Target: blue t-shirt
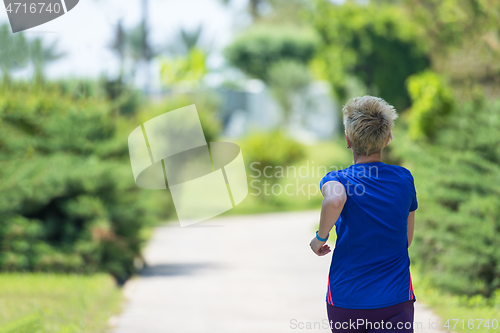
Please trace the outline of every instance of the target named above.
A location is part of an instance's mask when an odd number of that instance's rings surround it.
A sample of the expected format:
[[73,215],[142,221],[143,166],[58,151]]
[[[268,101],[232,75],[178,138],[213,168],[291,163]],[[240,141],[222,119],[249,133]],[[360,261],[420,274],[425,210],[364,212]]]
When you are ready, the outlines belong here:
[[386,164],[382,162],[371,162],[352,165],[346,169],[328,172],[320,181],[320,188],[329,181],[337,181],[343,184],[346,190],[347,199],[335,227],[337,238],[330,268],[326,298],[328,303],[335,306],[352,309],[368,309],[386,307],[409,300],[416,300],[412,287],[410,271],[410,261],[408,253],[407,222],[409,212],[416,210],[418,206],[413,178],[409,170],[400,166]]

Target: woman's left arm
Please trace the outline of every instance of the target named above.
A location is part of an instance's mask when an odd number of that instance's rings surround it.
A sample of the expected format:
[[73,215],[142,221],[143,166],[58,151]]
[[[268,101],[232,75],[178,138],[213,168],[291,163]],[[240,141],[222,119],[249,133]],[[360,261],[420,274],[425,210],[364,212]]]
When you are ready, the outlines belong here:
[[410,211],[409,214],[407,221],[407,230],[408,248],[409,248],[412,242],[414,234],[414,225],[415,211]]
[[[327,238],[329,234],[339,217],[346,201],[347,197],[345,189],[342,183],[335,181],[329,181],[323,185],[322,192],[324,196],[322,204],[318,234],[319,238]],[[327,241],[321,241],[315,237],[311,242],[310,245],[313,251],[319,256],[323,256],[330,252],[329,246],[325,244]]]

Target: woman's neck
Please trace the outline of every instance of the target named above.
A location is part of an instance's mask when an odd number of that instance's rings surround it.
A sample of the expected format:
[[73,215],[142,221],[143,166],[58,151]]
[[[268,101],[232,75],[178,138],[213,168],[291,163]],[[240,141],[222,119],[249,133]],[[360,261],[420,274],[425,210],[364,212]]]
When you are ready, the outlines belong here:
[[373,154],[368,156],[362,155],[360,155],[353,151],[353,154],[354,164],[366,163],[375,162],[382,162],[380,153]]

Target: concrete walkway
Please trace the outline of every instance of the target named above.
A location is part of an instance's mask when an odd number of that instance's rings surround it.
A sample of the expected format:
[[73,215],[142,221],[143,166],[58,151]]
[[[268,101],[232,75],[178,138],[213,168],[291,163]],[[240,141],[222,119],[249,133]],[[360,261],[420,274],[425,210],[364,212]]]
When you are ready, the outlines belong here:
[[[125,286],[125,293],[128,300],[121,315],[111,320],[115,333],[257,333],[302,332],[329,332],[326,314],[325,296],[328,271],[332,253],[322,257],[315,256],[309,246],[319,219],[319,211],[278,213],[248,216],[234,216],[217,218],[182,228],[176,223],[159,226],[144,253],[148,264],[139,277],[128,281]],[[416,332],[443,332],[436,329],[429,329],[429,323],[439,320],[417,301],[415,321],[423,324]]]

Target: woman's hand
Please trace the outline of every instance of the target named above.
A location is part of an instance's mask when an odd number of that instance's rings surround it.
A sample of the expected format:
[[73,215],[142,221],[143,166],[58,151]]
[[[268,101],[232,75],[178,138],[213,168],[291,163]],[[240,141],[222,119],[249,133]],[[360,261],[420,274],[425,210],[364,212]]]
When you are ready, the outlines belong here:
[[319,256],[322,256],[327,254],[332,251],[330,249],[330,248],[325,242],[319,241],[315,236],[310,243],[310,246],[314,253],[315,253]]

